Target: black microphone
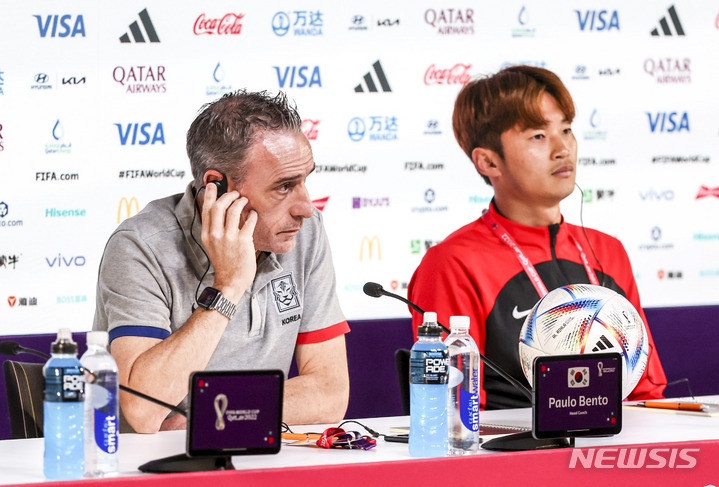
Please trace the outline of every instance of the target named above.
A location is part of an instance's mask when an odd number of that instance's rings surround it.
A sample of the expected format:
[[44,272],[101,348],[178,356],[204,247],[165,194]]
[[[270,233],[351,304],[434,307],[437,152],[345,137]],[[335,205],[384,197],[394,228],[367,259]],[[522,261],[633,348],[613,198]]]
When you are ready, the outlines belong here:
[[[415,304],[408,300],[396,294],[384,290],[380,284],[372,282],[366,282],[363,288],[364,293],[369,296],[378,298],[384,295],[392,297],[403,302],[422,315],[424,315],[425,311]],[[442,328],[445,333],[449,334],[450,330],[445,326],[438,322],[436,323]]]
[[[501,377],[511,384],[532,402],[532,392],[523,385],[499,366],[483,355],[479,352],[479,359]],[[363,286],[363,291],[369,296],[378,298],[383,295],[395,298],[407,304],[422,315],[426,312],[415,304],[408,300],[400,296],[384,290],[380,284],[372,282],[368,282]],[[451,331],[438,322],[437,324],[447,333]]]
[[[48,360],[51,356],[40,351],[20,346],[17,342],[11,341],[0,342],[0,354],[15,356],[21,353],[26,353],[38,356]],[[119,389],[164,407],[184,416],[187,417],[187,412],[180,408],[172,405],[120,384]],[[93,377],[93,382],[97,376],[94,372],[84,368],[82,369]]]
[[16,356],[21,353],[26,353],[35,355],[45,359],[49,359],[51,357],[49,355],[39,351],[23,347],[16,342],[12,341],[5,341],[0,343],[0,354],[12,356]]

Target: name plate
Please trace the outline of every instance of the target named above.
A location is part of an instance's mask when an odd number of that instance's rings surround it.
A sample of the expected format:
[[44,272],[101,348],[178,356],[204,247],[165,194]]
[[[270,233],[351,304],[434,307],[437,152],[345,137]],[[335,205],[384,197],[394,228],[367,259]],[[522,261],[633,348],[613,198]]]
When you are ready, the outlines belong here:
[[210,371],[194,372],[190,378],[190,396],[187,435],[187,455],[191,457],[204,456],[259,454],[270,454],[279,452],[281,444],[281,427],[284,374],[279,370],[255,370],[251,371]]
[[619,353],[593,353],[580,355],[544,356],[535,358],[533,373],[533,436],[538,439],[589,436],[606,436],[620,433],[622,425],[622,359]]

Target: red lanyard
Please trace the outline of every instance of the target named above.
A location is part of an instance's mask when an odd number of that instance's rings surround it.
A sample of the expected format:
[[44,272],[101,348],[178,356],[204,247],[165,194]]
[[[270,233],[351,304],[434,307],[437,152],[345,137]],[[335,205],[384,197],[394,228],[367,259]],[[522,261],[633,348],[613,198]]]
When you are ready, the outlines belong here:
[[[521,249],[512,237],[497,220],[488,210],[480,219],[495,235],[498,239],[512,250],[532,283],[540,298],[549,293],[541,278],[531,262],[524,254]],[[570,232],[568,236],[578,249],[588,277],[591,284],[596,285],[600,285],[597,277],[587,258],[585,253],[579,243]]]

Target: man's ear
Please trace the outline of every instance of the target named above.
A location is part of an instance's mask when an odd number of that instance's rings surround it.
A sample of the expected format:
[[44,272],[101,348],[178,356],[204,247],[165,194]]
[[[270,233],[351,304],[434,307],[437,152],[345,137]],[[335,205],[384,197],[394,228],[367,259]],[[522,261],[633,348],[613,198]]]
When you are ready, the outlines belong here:
[[472,160],[478,172],[482,175],[491,179],[500,175],[501,175],[499,164],[501,159],[497,153],[489,149],[477,147],[472,150]]
[[214,181],[218,181],[226,180],[226,176],[221,172],[217,170],[213,169],[209,169],[209,170],[205,172],[203,179],[204,185],[207,186],[210,182]]

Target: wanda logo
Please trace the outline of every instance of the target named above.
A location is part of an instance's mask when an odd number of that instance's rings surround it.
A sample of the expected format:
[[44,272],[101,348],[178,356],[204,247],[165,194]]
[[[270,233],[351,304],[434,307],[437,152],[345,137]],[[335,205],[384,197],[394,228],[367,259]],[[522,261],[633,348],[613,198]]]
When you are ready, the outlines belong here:
[[448,84],[466,84],[470,79],[469,69],[470,70],[472,66],[468,64],[457,63],[453,67],[446,69],[437,68],[433,63],[427,70],[424,77],[424,83],[427,85]]
[[241,33],[242,25],[241,21],[245,14],[239,14],[229,13],[220,18],[208,18],[203,12],[196,20],[194,24],[193,31],[195,35],[207,34],[211,35],[215,34],[220,35],[238,35]]

